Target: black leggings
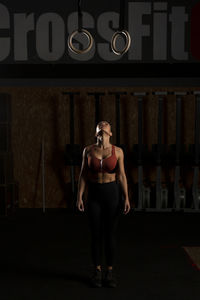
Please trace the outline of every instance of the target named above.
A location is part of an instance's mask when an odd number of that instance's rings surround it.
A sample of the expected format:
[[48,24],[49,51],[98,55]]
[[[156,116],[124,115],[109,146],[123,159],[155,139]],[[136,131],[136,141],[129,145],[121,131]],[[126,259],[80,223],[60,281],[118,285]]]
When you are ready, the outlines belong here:
[[116,231],[118,223],[122,210],[122,206],[121,195],[118,183],[115,181],[111,182],[105,183],[95,183],[89,182],[88,187],[88,199],[87,204],[89,225],[91,233],[91,252],[93,264],[96,266],[102,264],[102,245],[103,237],[104,235],[105,249],[105,254],[106,262],[109,266],[113,265],[116,249]]

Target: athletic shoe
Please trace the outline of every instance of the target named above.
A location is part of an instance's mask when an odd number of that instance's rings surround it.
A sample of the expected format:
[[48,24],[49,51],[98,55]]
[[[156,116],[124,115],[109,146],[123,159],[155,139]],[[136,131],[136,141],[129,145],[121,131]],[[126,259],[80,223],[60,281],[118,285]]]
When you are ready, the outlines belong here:
[[98,269],[96,269],[92,275],[91,279],[90,280],[92,287],[102,287],[102,272]]
[[113,273],[113,270],[107,270],[105,274],[104,282],[107,287],[111,287],[114,288],[118,285],[117,284],[115,277]]

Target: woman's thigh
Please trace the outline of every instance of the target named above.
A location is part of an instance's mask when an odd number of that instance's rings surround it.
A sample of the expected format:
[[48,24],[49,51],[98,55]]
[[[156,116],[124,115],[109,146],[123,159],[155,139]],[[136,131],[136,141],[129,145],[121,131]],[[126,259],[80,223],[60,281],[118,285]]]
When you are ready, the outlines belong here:
[[102,225],[102,206],[100,201],[99,201],[100,199],[94,188],[90,188],[91,189],[88,189],[87,207],[87,211],[89,223],[90,226],[93,231],[96,231],[100,229]]
[[118,186],[119,185],[113,183],[108,186],[106,186],[106,188],[102,203],[103,205],[103,215],[104,221],[107,227],[112,227],[116,225],[119,220],[120,212],[120,198]]
[[121,199],[119,191],[119,187],[117,183],[115,182],[110,182],[112,183],[96,184],[90,185],[88,189],[88,192],[87,207],[89,219],[94,221],[102,218],[106,221],[110,221],[113,222],[113,220],[118,219],[120,214],[121,214]]

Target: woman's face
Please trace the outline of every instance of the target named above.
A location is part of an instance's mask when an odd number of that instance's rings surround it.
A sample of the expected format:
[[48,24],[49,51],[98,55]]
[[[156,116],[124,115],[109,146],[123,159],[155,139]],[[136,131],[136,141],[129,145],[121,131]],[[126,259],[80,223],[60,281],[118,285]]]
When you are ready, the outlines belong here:
[[109,122],[103,121],[97,125],[96,132],[96,136],[101,135],[103,135],[105,133],[107,135],[112,136],[111,127],[110,129],[110,124],[108,123]]

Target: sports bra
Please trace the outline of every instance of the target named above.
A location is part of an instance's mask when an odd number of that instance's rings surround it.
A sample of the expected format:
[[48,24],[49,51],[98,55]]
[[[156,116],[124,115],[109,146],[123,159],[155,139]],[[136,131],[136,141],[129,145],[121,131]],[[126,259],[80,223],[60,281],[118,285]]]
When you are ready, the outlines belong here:
[[106,158],[102,159],[98,159],[94,154],[94,145],[92,145],[91,150],[91,154],[92,155],[88,156],[88,165],[89,169],[93,172],[110,173],[115,173],[117,168],[117,158],[115,154],[115,147],[116,146],[112,145],[112,155]]

